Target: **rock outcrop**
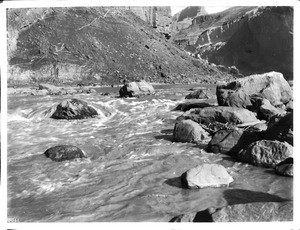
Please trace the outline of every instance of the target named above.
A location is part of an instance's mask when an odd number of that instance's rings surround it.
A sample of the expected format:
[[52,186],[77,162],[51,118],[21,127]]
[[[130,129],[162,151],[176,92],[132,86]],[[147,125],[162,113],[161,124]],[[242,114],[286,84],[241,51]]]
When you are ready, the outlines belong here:
[[78,158],[84,158],[88,156],[82,150],[75,146],[69,145],[58,145],[60,146],[55,146],[48,149],[44,152],[44,155],[54,161],[60,162],[63,161],[68,160],[72,160]]
[[198,188],[211,187],[215,187],[228,186],[232,181],[233,183],[233,178],[229,175],[225,168],[221,165],[215,164],[203,164],[189,170],[181,175],[181,181],[183,186],[191,189]]
[[68,99],[63,101],[58,105],[57,106],[55,111],[51,116],[51,118],[56,119],[67,119],[65,120],[80,119],[91,118],[97,116],[98,114],[96,110],[84,101],[76,99]]

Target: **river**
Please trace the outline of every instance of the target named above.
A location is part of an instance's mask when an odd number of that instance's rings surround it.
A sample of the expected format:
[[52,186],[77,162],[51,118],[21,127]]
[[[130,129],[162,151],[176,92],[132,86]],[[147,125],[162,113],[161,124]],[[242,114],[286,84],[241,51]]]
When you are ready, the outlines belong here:
[[[273,170],[236,162],[227,155],[208,153],[200,146],[190,143],[172,143],[172,135],[175,119],[184,112],[173,110],[189,92],[190,85],[167,85],[157,86],[155,95],[132,99],[122,99],[117,97],[118,88],[97,88],[98,94],[79,94],[72,97],[84,100],[96,108],[101,113],[97,118],[71,121],[49,119],[51,108],[69,96],[32,96],[8,95],[8,217],[18,222],[99,222],[134,221],[167,222],[174,216],[188,212],[201,210],[211,207],[220,207],[230,204],[264,201],[293,200],[293,179],[274,174]],[[229,187],[190,190],[182,188],[179,177],[185,171],[203,162],[222,164],[234,179]],[[88,158],[73,161],[55,162],[42,155],[48,148],[60,144],[72,144],[87,152]],[[110,92],[111,96],[103,96],[99,93]],[[208,87],[213,95],[214,88]],[[216,102],[215,96],[210,101]]]

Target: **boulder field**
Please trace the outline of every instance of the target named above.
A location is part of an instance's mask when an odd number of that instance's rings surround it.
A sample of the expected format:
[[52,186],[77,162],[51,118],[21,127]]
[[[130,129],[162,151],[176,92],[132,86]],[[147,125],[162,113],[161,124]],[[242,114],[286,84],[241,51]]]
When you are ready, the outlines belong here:
[[[227,154],[234,161],[251,164],[257,167],[263,167],[272,168],[278,176],[293,177],[293,108],[286,105],[293,102],[292,90],[286,81],[280,73],[273,72],[260,75],[255,75],[217,86],[218,106],[212,106],[202,101],[197,103],[185,102],[175,108],[185,112],[177,118],[173,132],[173,141],[186,142],[193,142],[202,146],[205,141],[209,140],[206,150],[207,154],[212,152],[216,154]],[[261,194],[254,192],[249,201],[241,195],[242,203],[232,204],[218,208],[212,207],[196,212],[188,212],[172,218],[170,222],[223,222],[268,221],[293,221],[293,202],[285,200],[267,193]],[[230,187],[226,192],[231,193],[230,184],[235,180],[222,165],[214,164],[201,164],[184,172],[181,176],[182,187],[189,189],[201,189],[207,187],[218,187],[225,186]]]

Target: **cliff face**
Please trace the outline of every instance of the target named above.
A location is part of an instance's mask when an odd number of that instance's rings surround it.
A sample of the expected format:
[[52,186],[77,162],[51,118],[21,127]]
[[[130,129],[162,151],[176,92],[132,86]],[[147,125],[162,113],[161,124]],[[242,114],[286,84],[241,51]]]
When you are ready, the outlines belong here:
[[203,15],[206,15],[207,13],[204,7],[200,6],[191,6],[193,7],[188,7],[179,12],[172,17],[171,31],[172,33],[175,37],[179,35],[176,33],[180,33],[178,34],[182,33],[180,32],[192,25],[192,23],[195,17]]
[[163,34],[168,38],[170,33],[170,26],[172,21],[171,8],[172,7],[147,6],[149,7],[128,7],[132,12],[138,16],[143,20],[148,23],[159,32]]
[[[159,33],[126,7],[94,7],[92,8],[65,8],[9,9],[7,13],[8,23],[8,55],[9,59],[8,74],[8,84],[31,84],[39,82],[72,83],[77,81],[88,80],[101,84],[118,84],[125,78],[129,80],[137,80],[142,79],[152,82],[186,82],[191,81],[212,82],[225,76],[215,68],[211,67],[203,61],[192,58],[166,40],[164,36]],[[156,22],[160,20],[152,20]]]
[[182,32],[175,40],[178,44],[184,44],[185,49],[213,63],[230,66],[234,65],[245,75],[256,73],[261,73],[271,71],[277,71],[283,73],[286,79],[293,79],[293,7],[234,7],[217,14],[196,17],[190,27]]

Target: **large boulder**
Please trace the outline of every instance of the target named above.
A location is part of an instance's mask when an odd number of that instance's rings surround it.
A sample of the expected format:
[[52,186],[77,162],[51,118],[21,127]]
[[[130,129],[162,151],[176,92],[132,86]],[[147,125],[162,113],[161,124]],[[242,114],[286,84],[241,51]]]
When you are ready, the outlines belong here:
[[253,142],[261,139],[262,137],[261,133],[257,132],[245,131],[242,129],[235,128],[235,129],[227,129],[217,131],[212,137],[211,141],[208,144],[207,151],[215,153],[219,153],[231,155],[237,154],[240,150],[246,147]]
[[207,94],[204,90],[200,89],[197,90],[189,94],[184,98],[186,99],[207,99],[209,98]]
[[275,172],[280,175],[289,176],[293,177],[293,159],[294,158],[290,157],[288,158],[287,158],[275,166]]
[[61,89],[53,85],[49,84],[39,84],[39,90],[43,90],[44,89],[48,90],[49,94],[59,94],[60,90]]
[[243,162],[249,163],[258,166],[270,167],[275,168],[276,164],[277,164],[289,157],[293,157],[293,146],[285,142],[276,141],[268,140],[261,140],[255,142],[251,144],[246,148],[240,151],[237,155],[237,159]]
[[293,221],[293,202],[254,202],[251,203],[231,205],[218,209],[213,213],[211,215],[213,222],[252,222],[287,221]]
[[209,133],[208,133],[197,123],[191,120],[183,120],[176,123],[173,132],[173,139],[174,141],[183,142],[200,142],[206,139],[208,139]]
[[253,75],[225,84],[218,85],[216,91],[218,103],[221,106],[228,106],[244,108],[250,108],[254,106],[251,101],[251,97],[255,96],[259,96],[266,99],[274,106],[279,106],[283,104],[287,104],[293,97],[291,88],[288,83],[284,78],[282,74],[277,72],[269,72],[269,73]]
[[204,124],[208,124],[216,122],[225,123],[239,124],[248,123],[254,123],[259,122],[254,113],[246,109],[242,108],[234,108],[226,106],[216,106],[212,107],[198,108],[192,109],[186,112],[180,117],[177,119],[190,119],[198,123]]
[[87,157],[84,151],[75,146],[69,145],[58,145],[60,146],[55,146],[48,149],[43,153],[47,156],[45,157],[47,157],[54,161],[61,162],[61,161],[70,160],[77,158],[83,158]]
[[197,212],[191,212],[179,215],[173,218],[170,222],[262,222],[285,221],[293,221],[293,202],[289,201],[284,202],[256,202],[240,204],[229,205],[221,208],[210,208]]
[[264,139],[273,140],[285,141],[292,145],[293,145],[293,113],[289,113],[285,115],[286,116],[274,120],[274,122],[269,122],[271,123],[270,125],[264,134]]
[[144,81],[139,81],[141,82],[131,82],[124,85],[119,91],[120,97],[133,97],[143,95],[153,94],[156,92],[151,84]]
[[66,120],[75,119],[83,119],[97,116],[98,114],[96,110],[92,107],[87,104],[87,102],[81,100],[75,99],[68,99],[63,101],[58,105],[57,106],[55,112],[52,114],[51,118],[58,119],[68,119]]
[[181,180],[183,187],[186,187],[191,189],[195,188],[214,187],[228,186],[232,181],[233,183],[233,178],[229,175],[225,168],[221,165],[215,164],[201,164],[196,167],[191,169],[187,171],[181,175]]

